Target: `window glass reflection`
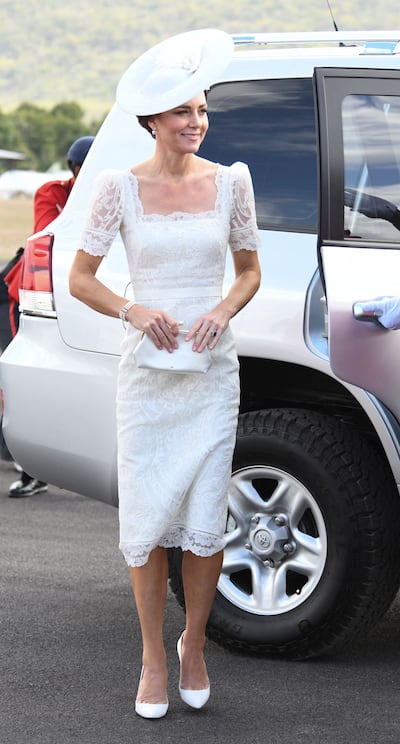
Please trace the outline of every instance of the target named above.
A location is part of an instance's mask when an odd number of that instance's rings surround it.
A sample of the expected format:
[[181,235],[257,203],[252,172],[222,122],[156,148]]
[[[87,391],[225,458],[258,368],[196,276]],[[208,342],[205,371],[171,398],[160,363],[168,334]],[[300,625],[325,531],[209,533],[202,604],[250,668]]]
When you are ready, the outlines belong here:
[[208,99],[210,128],[201,150],[201,156],[228,165],[237,160],[245,161],[249,166],[252,176],[255,190],[258,225],[266,228],[316,232],[317,221],[316,145],[312,80],[285,79],[236,82],[217,85],[210,92]]
[[348,236],[365,238],[375,241],[398,241],[400,237],[400,213],[398,209],[400,202],[400,98],[396,96],[382,96],[350,95],[344,99],[342,107],[345,176],[344,193],[345,212],[344,217],[345,232]]

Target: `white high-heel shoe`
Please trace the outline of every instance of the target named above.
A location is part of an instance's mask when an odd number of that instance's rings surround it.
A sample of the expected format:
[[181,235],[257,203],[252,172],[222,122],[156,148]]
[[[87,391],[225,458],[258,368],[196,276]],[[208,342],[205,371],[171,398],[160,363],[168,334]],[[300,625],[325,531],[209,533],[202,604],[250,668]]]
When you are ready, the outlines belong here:
[[[151,719],[155,719],[164,717],[168,711],[169,703],[168,698],[166,703],[140,703],[135,700],[135,712],[140,716],[144,718]],[[144,669],[142,666],[139,682],[139,685],[143,675]]]
[[[196,690],[181,688],[179,684],[179,691],[181,699],[188,705],[196,709],[202,708],[207,702],[210,696],[210,686],[199,690]],[[183,632],[177,643],[177,652],[180,664],[181,664],[182,650],[182,644]]]

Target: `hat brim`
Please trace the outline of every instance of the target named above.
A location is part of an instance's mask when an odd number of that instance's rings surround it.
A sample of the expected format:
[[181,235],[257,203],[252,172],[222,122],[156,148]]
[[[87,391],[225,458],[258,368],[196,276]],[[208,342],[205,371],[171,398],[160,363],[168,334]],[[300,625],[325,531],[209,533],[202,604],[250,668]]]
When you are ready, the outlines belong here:
[[[116,93],[116,101],[121,108],[128,113],[140,116],[153,115],[167,111],[188,101],[209,87],[227,67],[233,55],[233,41],[230,35],[222,31],[214,29],[201,29],[176,35],[152,47],[133,62],[120,79]],[[171,49],[173,57],[179,59],[180,50],[185,54],[188,49],[192,49],[199,62],[194,70],[159,65],[159,59],[167,58]]]

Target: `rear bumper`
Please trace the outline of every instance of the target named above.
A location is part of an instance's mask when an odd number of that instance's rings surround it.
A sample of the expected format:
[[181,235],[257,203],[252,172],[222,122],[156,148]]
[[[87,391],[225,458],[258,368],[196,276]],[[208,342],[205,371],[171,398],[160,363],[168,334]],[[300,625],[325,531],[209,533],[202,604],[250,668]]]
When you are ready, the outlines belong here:
[[117,455],[115,409],[117,370],[119,360],[118,356],[79,351],[65,345],[60,337],[57,320],[22,316],[18,334],[0,357],[0,383],[4,397],[3,431],[8,446],[13,457],[29,474],[46,482],[113,504],[117,504]]

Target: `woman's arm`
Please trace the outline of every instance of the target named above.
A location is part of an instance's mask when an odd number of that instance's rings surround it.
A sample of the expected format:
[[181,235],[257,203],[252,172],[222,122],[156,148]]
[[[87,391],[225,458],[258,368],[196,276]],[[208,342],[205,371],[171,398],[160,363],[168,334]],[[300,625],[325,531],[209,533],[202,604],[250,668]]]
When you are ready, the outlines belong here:
[[252,250],[241,250],[232,253],[235,273],[235,280],[230,289],[228,294],[221,303],[231,314],[231,318],[235,315],[247,304],[257,291],[260,285],[261,277],[261,272],[257,252]]
[[95,256],[78,249],[70,271],[69,280],[69,287],[71,295],[84,303],[96,311],[112,317],[118,317],[121,309],[127,302],[126,298],[120,296],[114,293],[96,278],[96,273],[103,259],[103,256]]
[[213,310],[197,319],[186,338],[188,342],[194,338],[193,349],[200,352],[207,346],[211,349],[215,347],[229,323],[230,319],[240,311],[253,297],[260,285],[261,274],[257,252],[253,250],[242,250],[232,252],[235,272],[235,279],[227,295]]
[[[70,294],[96,311],[112,317],[119,317],[120,310],[126,305],[127,299],[116,294],[95,277],[102,260],[103,256],[95,256],[78,249],[70,271],[69,282]],[[170,352],[177,347],[176,336],[179,331],[179,326],[176,320],[167,313],[161,310],[152,310],[135,303],[125,314],[125,319],[139,330],[147,333],[159,350],[164,347]]]

